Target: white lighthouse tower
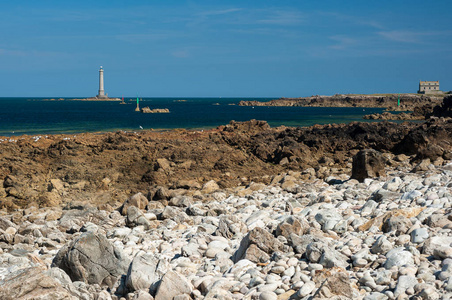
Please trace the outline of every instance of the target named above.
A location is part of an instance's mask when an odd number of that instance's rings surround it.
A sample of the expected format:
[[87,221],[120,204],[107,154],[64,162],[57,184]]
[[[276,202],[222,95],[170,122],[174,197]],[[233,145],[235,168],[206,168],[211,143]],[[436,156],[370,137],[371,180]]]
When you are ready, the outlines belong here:
[[104,71],[102,66],[100,66],[99,73],[99,88],[98,93],[95,97],[91,97],[82,99],[82,100],[101,101],[118,101],[122,99],[116,98],[109,98],[104,89]]
[[104,87],[103,66],[100,66],[99,73],[99,89],[97,97],[98,98],[104,99],[109,97],[105,94]]

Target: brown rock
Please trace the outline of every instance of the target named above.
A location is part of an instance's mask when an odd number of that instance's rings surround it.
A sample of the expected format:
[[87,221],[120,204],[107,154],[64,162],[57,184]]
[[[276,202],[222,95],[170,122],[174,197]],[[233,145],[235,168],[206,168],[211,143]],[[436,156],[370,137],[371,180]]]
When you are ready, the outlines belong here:
[[301,220],[293,216],[290,216],[290,217],[283,221],[279,224],[278,225],[276,229],[276,234],[277,236],[281,235],[287,238],[288,239],[290,239],[291,234],[302,235],[306,233],[309,228],[309,224],[304,220]]
[[156,169],[161,169],[166,172],[170,171],[171,169],[171,165],[170,161],[169,161],[165,158],[159,158],[161,159],[157,159]]
[[[253,244],[260,250],[270,255],[277,251],[281,251],[283,248],[283,244],[278,240],[274,236],[264,229],[259,227],[256,227],[247,234],[242,240],[238,249],[233,256],[232,260],[236,263],[247,256],[247,252],[249,247]],[[254,251],[255,248],[253,247],[251,251]],[[255,255],[252,256],[256,257]]]
[[392,216],[386,220],[383,224],[382,228],[383,232],[387,233],[388,232],[395,231],[397,235],[401,235],[406,233],[410,228],[413,224],[412,223],[409,219],[402,215],[397,215],[399,216]]
[[375,226],[376,226],[381,230],[384,223],[389,219],[394,216],[402,216],[406,218],[410,218],[415,217],[421,213],[425,208],[426,207],[415,207],[417,208],[405,209],[399,209],[393,210],[382,215],[376,217],[370,220],[364,224],[358,227],[359,232],[360,231],[367,231],[370,227]]
[[256,263],[265,263],[269,261],[270,257],[270,255],[263,251],[254,244],[251,244],[246,251],[244,258]]
[[427,225],[431,227],[438,227],[442,228],[451,224],[452,222],[447,215],[445,215],[441,213],[435,213],[428,217],[426,221]]
[[28,299],[56,299],[54,300],[62,299],[78,299],[64,289],[58,281],[51,277],[45,274],[45,270],[41,267],[31,267],[29,268],[21,269],[9,274],[2,280],[2,284],[0,286],[0,299],[5,300]]
[[121,210],[121,214],[123,215],[127,215],[127,210],[129,206],[134,206],[142,210],[146,209],[146,205],[147,206],[149,202],[147,198],[140,192],[140,193],[135,194],[128,199],[123,205]]
[[384,175],[385,160],[381,153],[375,150],[371,149],[366,149],[358,152],[353,158],[352,170],[352,174],[351,178],[363,182],[365,178],[370,178],[379,177]]
[[428,171],[430,168],[431,162],[429,158],[423,160],[414,167],[414,168],[410,171],[414,173],[419,172]]
[[353,290],[351,285],[349,276],[344,272],[340,270],[338,272],[335,268],[321,273],[323,274],[317,278],[316,277],[316,281],[319,282],[321,278],[326,278],[320,284],[320,285],[313,297],[313,299],[331,299],[338,296],[343,298],[341,299],[353,299]]
[[203,186],[201,191],[206,194],[209,194],[216,191],[220,189],[218,185],[214,180],[209,180],[211,181],[206,182]]

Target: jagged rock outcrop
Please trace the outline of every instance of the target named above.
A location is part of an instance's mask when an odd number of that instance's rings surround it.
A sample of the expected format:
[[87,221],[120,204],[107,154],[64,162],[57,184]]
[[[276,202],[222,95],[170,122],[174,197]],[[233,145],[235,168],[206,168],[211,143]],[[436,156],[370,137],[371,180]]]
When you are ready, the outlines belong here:
[[[137,133],[129,132],[51,136],[35,141],[25,136],[16,142],[0,143],[0,208],[11,210],[28,207],[64,206],[68,208],[78,208],[90,206],[111,210],[124,202],[140,190],[144,196],[129,200],[142,209],[146,202],[145,198],[154,205],[163,205],[174,196],[191,196],[212,184],[205,185],[208,181],[217,183],[215,188],[232,188],[252,182],[268,184],[271,180],[271,175],[287,171],[304,172],[307,178],[311,176],[323,178],[340,173],[350,173],[351,158],[361,149],[373,149],[383,153],[402,154],[410,156],[411,160],[419,161],[428,158],[431,162],[452,157],[452,120],[443,118],[432,118],[422,123],[405,123],[396,125],[388,122],[319,125],[303,128],[282,127],[272,128],[264,121],[233,122],[215,129],[200,131],[176,130],[165,132],[141,131]],[[202,195],[209,194],[206,188]],[[128,203],[124,207],[124,215]]]

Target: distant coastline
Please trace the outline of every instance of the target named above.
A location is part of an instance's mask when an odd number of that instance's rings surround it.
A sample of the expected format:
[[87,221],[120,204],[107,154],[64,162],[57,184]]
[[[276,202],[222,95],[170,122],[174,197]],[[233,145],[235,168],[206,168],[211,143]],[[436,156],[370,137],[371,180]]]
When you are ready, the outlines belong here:
[[70,100],[87,101],[102,101],[100,102],[109,101],[121,101],[121,99],[119,98],[104,98],[90,97],[88,98],[79,98],[67,99],[65,100]]
[[[441,95],[411,94],[372,94],[368,95],[364,94],[338,94],[331,96],[321,96],[317,95],[309,97],[291,98],[281,98],[264,102],[260,101],[252,101],[244,100],[239,102],[238,106],[291,106],[314,107],[365,107],[384,108],[395,111],[398,110],[403,111],[412,110],[416,107],[428,104],[436,105],[440,103],[447,94]],[[400,106],[398,102],[400,98]]]

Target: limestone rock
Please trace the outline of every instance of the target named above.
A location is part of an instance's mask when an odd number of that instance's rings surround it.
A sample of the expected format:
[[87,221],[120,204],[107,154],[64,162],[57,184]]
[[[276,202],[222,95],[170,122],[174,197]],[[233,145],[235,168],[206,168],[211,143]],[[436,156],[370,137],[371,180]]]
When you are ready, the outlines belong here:
[[398,267],[406,265],[410,265],[414,264],[413,255],[408,251],[406,251],[404,247],[400,247],[390,250],[386,255],[387,259],[384,265],[385,268],[388,269],[392,268],[394,266],[398,266]]
[[300,236],[291,233],[289,241],[291,241],[291,244],[294,249],[296,253],[302,254],[302,255],[306,253],[308,245],[314,242],[323,242],[323,240],[317,236],[308,234],[306,234],[300,237]]
[[173,206],[182,207],[189,207],[193,202],[193,198],[189,196],[177,196],[172,198],[171,198],[168,204]]
[[122,253],[118,250],[102,235],[98,233],[86,232],[81,235],[67,244],[58,252],[53,261],[52,267],[58,267],[65,271],[70,276],[73,281],[80,281],[91,284],[95,284],[106,285],[112,287],[118,276],[126,273],[129,263],[128,259],[124,257]]
[[132,228],[138,226],[142,225],[145,229],[149,229],[150,223],[146,218],[143,213],[140,209],[134,206],[130,206],[127,211],[126,224],[127,226]]
[[159,281],[168,270],[168,263],[164,260],[160,260],[152,254],[143,254],[135,257],[130,265],[129,269],[127,273],[126,281],[126,285],[131,291],[144,290],[150,290],[153,295],[157,289]]
[[245,233],[247,229],[247,227],[237,216],[231,215],[229,216],[221,216],[219,220],[219,223],[218,228],[215,233],[215,235],[224,237],[225,238],[231,238],[235,235]]
[[424,240],[428,238],[429,236],[428,230],[425,228],[417,228],[411,232],[411,242],[414,243],[418,244],[424,242]]
[[67,299],[76,300],[77,298],[73,296],[65,289],[62,286],[57,280],[45,274],[43,268],[39,267],[28,267],[30,268],[20,269],[7,275],[3,280],[0,280],[0,299],[5,300],[28,299]]
[[452,247],[452,237],[446,236],[433,236],[426,239],[423,246],[422,253],[428,255],[433,255],[435,249],[444,247],[444,246],[448,247]]
[[307,245],[306,256],[312,263],[318,263],[327,268],[338,267],[345,268],[348,266],[347,259],[344,255],[333,249],[329,247],[324,243],[320,242],[314,242]]
[[182,295],[190,295],[193,288],[188,280],[183,276],[177,273],[172,271],[168,271],[163,277],[159,285],[155,296],[155,300],[161,300],[172,299],[177,296]]

